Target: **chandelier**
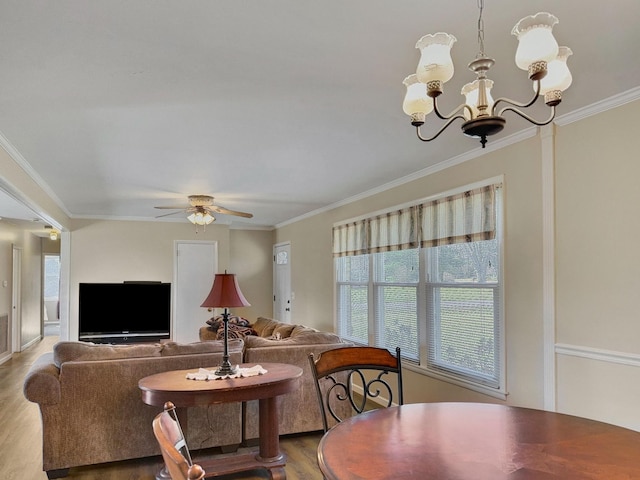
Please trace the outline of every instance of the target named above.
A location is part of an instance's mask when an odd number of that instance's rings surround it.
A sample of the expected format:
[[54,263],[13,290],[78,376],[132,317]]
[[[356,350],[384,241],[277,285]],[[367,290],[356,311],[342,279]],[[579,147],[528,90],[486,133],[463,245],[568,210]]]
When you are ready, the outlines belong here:
[[[572,78],[566,62],[572,51],[567,47],[559,47],[551,30],[558,20],[553,14],[542,12],[523,18],[516,24],[511,33],[517,37],[519,42],[515,58],[516,64],[519,68],[527,71],[529,79],[533,82],[534,97],[527,103],[521,103],[505,98],[499,98],[494,101],[491,95],[492,82],[486,74],[496,61],[484,54],[484,27],[483,18],[484,0],[478,0],[479,13],[478,24],[479,53],[467,67],[476,74],[477,79],[463,86],[461,92],[466,101],[447,116],[438,109],[437,99],[443,92],[443,84],[453,77],[454,69],[450,51],[457,39],[452,35],[440,32],[423,36],[415,45],[421,52],[421,57],[415,74],[410,75],[402,82],[406,87],[406,94],[403,103],[403,111],[411,117],[411,124],[416,127],[417,135],[420,140],[427,142],[434,140],[449,126],[458,119],[463,121],[461,128],[465,135],[479,139],[484,149],[488,137],[502,131],[506,124],[503,114],[509,110],[537,126],[549,124],[555,118],[556,106],[562,101],[562,92],[570,86]],[[518,109],[527,108],[535,104],[539,96],[543,96],[545,104],[551,109],[549,118],[539,122]],[[433,136],[426,138],[421,133],[421,127],[425,122],[425,116],[433,111],[445,123]],[[506,105],[498,110],[500,104]]]

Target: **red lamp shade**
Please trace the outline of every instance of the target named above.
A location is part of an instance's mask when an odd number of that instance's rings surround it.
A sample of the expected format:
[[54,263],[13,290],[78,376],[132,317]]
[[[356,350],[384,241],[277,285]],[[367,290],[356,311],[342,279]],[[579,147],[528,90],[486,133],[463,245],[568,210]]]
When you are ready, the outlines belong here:
[[243,307],[250,306],[250,304],[243,295],[238,285],[235,274],[230,274],[225,272],[224,274],[215,274],[214,283],[208,296],[201,305],[201,307],[216,308]]

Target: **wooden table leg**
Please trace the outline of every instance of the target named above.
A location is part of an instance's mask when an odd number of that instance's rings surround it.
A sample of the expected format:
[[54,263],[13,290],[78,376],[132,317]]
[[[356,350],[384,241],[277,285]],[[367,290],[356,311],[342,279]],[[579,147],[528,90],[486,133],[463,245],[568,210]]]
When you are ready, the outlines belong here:
[[257,459],[263,462],[278,462],[283,460],[284,456],[279,449],[279,430],[278,409],[279,397],[259,399],[259,452]]

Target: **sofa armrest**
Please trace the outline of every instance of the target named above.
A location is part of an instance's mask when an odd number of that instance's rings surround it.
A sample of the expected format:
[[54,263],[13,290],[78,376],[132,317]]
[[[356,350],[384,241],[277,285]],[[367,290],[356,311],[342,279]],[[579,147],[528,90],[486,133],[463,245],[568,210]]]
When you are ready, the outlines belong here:
[[25,378],[23,386],[23,392],[26,399],[32,402],[44,405],[53,405],[59,403],[61,396],[59,377],[59,370],[55,365],[53,359],[53,353],[49,352],[39,357],[29,370]]

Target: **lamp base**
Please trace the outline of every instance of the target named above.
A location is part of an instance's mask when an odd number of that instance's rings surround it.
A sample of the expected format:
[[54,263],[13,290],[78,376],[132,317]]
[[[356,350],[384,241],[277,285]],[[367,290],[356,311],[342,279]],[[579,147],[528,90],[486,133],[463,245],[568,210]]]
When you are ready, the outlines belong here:
[[223,361],[223,364],[215,371],[215,375],[220,376],[235,375],[238,371],[236,367],[232,366],[229,362],[225,363]]

